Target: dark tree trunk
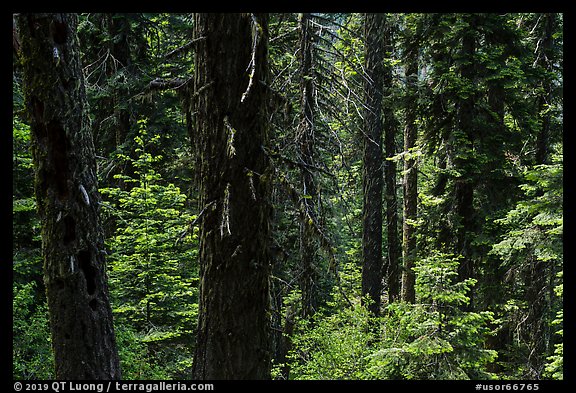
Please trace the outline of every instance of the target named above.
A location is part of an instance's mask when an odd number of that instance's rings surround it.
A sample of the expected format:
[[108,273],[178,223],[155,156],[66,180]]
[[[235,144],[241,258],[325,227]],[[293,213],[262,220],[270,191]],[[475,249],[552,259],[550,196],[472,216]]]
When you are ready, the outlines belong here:
[[405,110],[404,147],[404,153],[410,155],[404,161],[403,198],[403,243],[402,251],[403,261],[402,284],[402,300],[406,302],[415,303],[415,272],[412,270],[415,264],[417,243],[416,240],[416,229],[413,223],[417,218],[417,161],[411,154],[416,144],[417,137],[416,118],[416,109],[414,103],[417,97],[416,88],[418,74],[417,51],[414,47],[409,49],[406,60],[406,74],[408,81]]
[[[506,284],[504,279],[506,270],[502,265],[500,259],[486,252],[483,262],[484,269],[484,276],[482,284],[484,288],[483,301],[487,309],[492,309],[505,302],[505,292]],[[505,110],[505,90],[501,80],[497,79],[493,82],[488,83],[488,104],[491,114],[486,120],[491,126],[491,134],[483,136],[483,145],[490,146],[496,146],[496,140],[489,145],[486,141],[492,141],[493,137],[501,138],[507,134],[506,126],[504,122]],[[485,191],[488,196],[489,206],[494,206],[493,210],[499,209],[505,206],[505,201],[512,195],[502,192],[505,184],[510,184],[512,180],[508,178],[499,178],[494,175],[497,171],[499,161],[493,160],[485,177]],[[500,351],[497,361],[487,364],[487,371],[497,373],[502,371],[502,365],[508,361],[508,353],[502,350],[509,344],[510,330],[507,325],[502,325],[495,334],[489,336],[486,340],[486,348]],[[505,66],[505,59],[503,55],[498,60],[498,68],[502,70]],[[492,211],[484,211],[483,214],[490,214]],[[490,36],[487,41],[492,44]]]
[[[83,60],[90,76],[88,82],[93,84],[99,90],[92,100],[93,132],[97,154],[101,156],[115,157],[119,150],[128,153],[125,146],[131,126],[130,110],[131,104],[128,80],[134,76],[130,75],[131,53],[128,37],[131,33],[130,21],[127,14],[102,13],[93,15],[92,19],[94,24],[100,27],[101,31],[94,29],[88,29],[80,38],[83,42],[85,51]],[[124,189],[129,188],[129,183],[125,183],[123,178],[114,178],[119,174],[134,177],[134,169],[130,163],[115,160],[115,164],[107,173],[104,181]]]
[[269,163],[263,149],[268,139],[266,107],[267,56],[268,34],[267,16],[256,14],[196,14],[194,24],[195,38],[205,37],[198,42],[195,66],[195,98],[197,152],[200,162],[200,194],[202,209],[200,236],[200,255],[201,273],[198,332],[193,369],[193,379],[269,379],[271,364],[270,305],[269,285],[270,265],[268,250],[271,211],[270,200]]
[[301,203],[299,229],[300,227],[300,286],[302,293],[302,313],[305,318],[313,314],[317,306],[315,262],[318,249],[313,226],[318,224],[317,203],[318,194],[313,173],[310,168],[314,166],[314,142],[315,138],[314,121],[314,91],[312,51],[312,37],[309,22],[310,14],[302,14],[300,20],[300,92],[301,96],[300,113],[300,120],[297,130],[296,140],[298,148],[299,162],[304,165],[300,166],[303,197]]
[[549,290],[547,286],[552,270],[550,266],[533,255],[533,250],[532,254],[527,262],[529,267],[524,276],[524,282],[526,286],[525,298],[528,306],[526,323],[529,327],[525,332],[525,338],[528,344],[528,348],[529,352],[527,360],[528,369],[527,371],[530,378],[537,379],[541,379],[546,362],[546,358],[549,354],[548,350],[550,329],[549,325],[550,315],[547,315],[549,310],[549,303],[547,298]]
[[[482,128],[480,135],[480,147],[489,159],[482,170],[484,174],[479,182],[483,187],[482,193],[487,196],[487,203],[482,210],[483,217],[488,217],[500,210],[510,209],[509,202],[516,197],[514,190],[517,186],[515,177],[503,173],[501,169],[505,163],[504,149],[511,145],[513,138],[505,123],[507,93],[505,87],[506,77],[499,75],[500,71],[506,69],[506,63],[516,44],[508,41],[501,53],[494,58],[495,64],[493,77],[486,80],[488,89],[487,94],[487,101],[489,110],[485,115],[485,121],[488,126]],[[481,263],[483,267],[483,276],[479,284],[481,288],[483,304],[477,306],[490,310],[498,310],[499,305],[506,303],[506,292],[509,285],[505,279],[507,267],[503,265],[499,257],[491,254],[486,250],[483,254]],[[511,340],[513,336],[510,324],[502,324],[498,328],[496,333],[487,337],[486,342],[486,347],[499,352],[498,357],[495,361],[487,365],[487,371],[495,373],[503,372],[503,365],[511,361],[511,352],[504,349],[512,344]],[[496,30],[486,35],[485,42],[488,47],[498,47],[502,41],[502,37],[509,35],[502,17],[494,15],[493,19],[500,19],[502,30]]]
[[[396,131],[398,124],[391,106],[391,93],[393,80],[392,67],[388,64],[384,67],[383,82],[383,88],[385,93],[384,118],[384,143],[385,147],[384,174],[386,209],[386,223],[387,253],[386,262],[384,267],[386,274],[386,280],[388,288],[388,297],[390,302],[398,300],[400,293],[400,263],[401,249],[398,228],[398,206],[396,182],[396,160],[391,160],[396,154],[396,145],[395,141]],[[384,21],[384,29],[382,33],[384,36],[384,50],[381,55],[383,60],[392,49],[392,26],[390,21]]]
[[50,323],[57,379],[117,379],[121,376],[110,307],[105,268],[103,233],[99,219],[100,196],[98,191],[95,156],[76,33],[77,17],[73,14],[22,14],[17,18],[22,45],[21,49],[26,105],[30,118],[32,149],[35,171],[35,192],[42,225],[42,253],[44,261],[44,276],[50,316]]
[[366,108],[364,120],[363,161],[363,230],[362,243],[363,257],[362,280],[362,296],[368,296],[369,300],[368,308],[374,315],[378,315],[380,311],[383,273],[382,264],[382,215],[383,205],[382,201],[383,191],[383,161],[382,144],[383,134],[382,111],[382,88],[384,69],[383,61],[384,53],[383,31],[386,17],[382,14],[370,14],[365,15],[364,27],[365,41],[365,66],[367,77],[364,88]]
[[[463,256],[458,272],[460,281],[473,277],[473,265],[470,240],[471,234],[474,230],[474,215],[473,200],[475,179],[473,153],[474,155],[474,141],[476,137],[476,131],[474,122],[475,112],[475,95],[470,93],[465,96],[460,97],[456,104],[456,127],[451,138],[451,154],[450,159],[454,168],[461,173],[460,177],[454,179],[454,203],[453,208],[454,218],[453,227],[455,231],[454,254]],[[476,68],[474,59],[476,48],[476,39],[474,35],[475,16],[471,16],[470,25],[470,30],[465,33],[462,39],[460,76],[465,84],[473,85],[476,75]]]
[[[550,122],[551,112],[546,110],[546,106],[551,105],[552,91],[552,83],[550,78],[544,78],[543,83],[543,92],[538,101],[538,107],[539,113],[544,113],[541,117],[541,124],[539,132],[537,136],[536,145],[536,164],[548,164],[550,129]],[[553,56],[551,52],[553,41],[553,33],[555,30],[555,14],[548,13],[543,15],[544,30],[541,39],[541,50],[537,53],[538,57],[537,62],[544,70],[550,70],[553,62]]]
[[[128,41],[128,37],[130,33],[130,22],[126,14],[107,14],[107,19],[108,31],[110,42],[110,53],[113,57],[115,67],[109,67],[108,77],[112,78],[114,74],[123,70],[126,72],[131,63],[130,52],[130,47]],[[130,112],[126,107],[127,93],[123,83],[118,82],[114,84],[114,95],[110,98],[111,102],[111,108],[114,114],[115,148],[117,149],[126,141],[130,127]]]

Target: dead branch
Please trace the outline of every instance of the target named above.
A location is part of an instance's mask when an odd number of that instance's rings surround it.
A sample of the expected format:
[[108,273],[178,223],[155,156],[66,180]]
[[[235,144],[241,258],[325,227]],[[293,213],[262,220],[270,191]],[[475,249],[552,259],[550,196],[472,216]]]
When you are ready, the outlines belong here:
[[168,80],[161,78],[156,78],[148,84],[148,90],[168,90],[172,89],[176,90],[181,88],[185,86],[192,78],[185,79],[179,78],[175,78]]

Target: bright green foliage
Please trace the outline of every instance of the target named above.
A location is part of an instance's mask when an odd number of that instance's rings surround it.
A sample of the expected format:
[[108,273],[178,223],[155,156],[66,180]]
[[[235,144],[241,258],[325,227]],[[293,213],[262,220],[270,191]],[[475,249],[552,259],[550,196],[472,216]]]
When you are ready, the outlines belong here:
[[370,371],[375,378],[428,379],[484,379],[492,377],[484,371],[485,366],[496,358],[496,351],[484,349],[484,341],[490,333],[489,324],[493,322],[492,312],[473,312],[463,310],[469,302],[468,293],[476,281],[472,279],[456,282],[459,259],[448,254],[436,253],[427,258],[417,261],[415,268],[417,304],[393,303],[388,306],[384,322],[382,337],[382,347],[374,353]]
[[439,337],[449,343],[454,348],[450,351],[450,356],[443,357],[447,363],[446,368],[472,379],[476,379],[490,377],[483,370],[486,365],[497,357],[496,351],[484,349],[484,342],[490,333],[489,325],[493,322],[493,314],[488,311],[473,312],[466,309],[470,301],[469,294],[472,288],[477,283],[475,279],[469,278],[462,281],[457,281],[460,258],[441,253],[435,253],[417,263],[415,269],[417,278],[416,285],[417,300],[428,308],[428,315],[437,315]]
[[416,284],[418,304],[396,302],[388,304],[382,317],[374,319],[355,297],[352,305],[345,307],[340,294],[333,294],[339,306],[332,312],[319,313],[311,320],[299,320],[298,331],[293,338],[293,349],[290,355],[291,379],[487,379],[495,377],[485,371],[485,367],[497,357],[496,351],[485,348],[485,340],[491,334],[489,326],[494,320],[491,312],[475,312],[463,310],[469,302],[468,293],[475,281],[471,279],[456,283],[459,259],[447,254],[436,253],[428,258],[419,261],[415,268],[418,278]]
[[[108,257],[109,277],[113,311],[117,325],[128,325],[121,329],[135,333],[133,337],[146,344],[150,352],[160,356],[168,356],[175,372],[183,372],[192,356],[193,333],[197,317],[197,228],[190,226],[195,217],[186,212],[186,196],[172,184],[165,184],[153,166],[162,158],[151,154],[146,151],[158,141],[159,136],[148,136],[143,122],[139,136],[135,137],[137,159],[132,161],[135,177],[116,175],[126,185],[125,189],[117,188],[106,188],[101,190],[104,197],[105,214],[115,222],[114,234],[106,241],[111,253]],[[132,160],[124,156],[124,160]]]
[[19,116],[14,116],[12,140],[13,152],[12,183],[13,187],[12,218],[13,296],[12,338],[13,348],[13,376],[17,379],[53,379],[53,358],[50,343],[50,335],[46,299],[42,283],[42,268],[40,230],[40,223],[36,211],[36,204],[34,196],[32,158],[29,148],[30,140],[30,128],[20,120]]
[[[496,220],[506,231],[501,241],[493,246],[491,253],[500,257],[508,279],[510,290],[518,300],[509,302],[508,309],[504,309],[501,317],[506,325],[513,327],[514,343],[508,350],[511,354],[526,353],[534,352],[533,331],[557,332],[551,335],[551,344],[554,344],[554,353],[540,354],[550,362],[546,365],[544,374],[554,379],[562,378],[562,362],[563,347],[562,340],[563,308],[562,278],[563,264],[563,168],[561,147],[552,157],[552,165],[537,165],[526,170],[524,175],[525,183],[520,186],[525,195],[503,218]],[[531,372],[532,366],[525,364],[525,356],[519,358],[513,357],[512,361],[517,364],[518,374],[522,376]],[[524,320],[539,321],[539,327],[522,327]],[[544,285],[550,285],[550,290],[543,290]],[[555,297],[550,294],[555,287]],[[539,291],[532,289],[538,284]],[[538,315],[535,310],[543,310]]]
[[438,252],[425,259],[419,261],[414,268],[417,278],[416,283],[418,296],[421,303],[430,304],[436,308],[442,310],[450,306],[454,306],[459,307],[466,304],[469,300],[466,294],[475,283],[476,280],[470,278],[460,282],[455,282],[458,274],[457,269],[460,258],[444,253]]
[[562,152],[554,156],[554,163],[550,165],[537,165],[526,171],[524,176],[526,183],[520,186],[527,198],[521,201],[503,218],[496,221],[506,226],[509,230],[502,241],[494,245],[492,252],[501,256],[507,265],[528,260],[527,256],[532,255],[540,261],[554,263],[562,263],[563,251],[562,235],[563,231],[563,175]]
[[[564,369],[563,358],[564,354],[563,349],[563,342],[555,344],[554,354],[546,358],[549,362],[545,367],[546,375],[553,379],[563,380],[563,367]],[[552,320],[552,325],[558,326],[557,335],[563,338],[563,311],[562,309],[556,312],[556,319]],[[563,296],[563,284],[561,283],[555,287],[555,293],[561,300]],[[563,272],[558,272],[558,278],[563,279]]]
[[16,116],[13,120],[13,162],[12,181],[13,189],[12,210],[13,218],[12,222],[13,234],[12,241],[16,278],[21,278],[26,281],[41,276],[40,249],[40,223],[36,213],[36,202],[34,196],[32,158],[29,148],[30,142],[30,128]]
[[449,357],[454,348],[441,334],[440,314],[436,312],[430,312],[426,305],[397,302],[389,305],[386,310],[387,314],[382,329],[382,346],[371,355],[371,363],[369,371],[372,377],[378,379],[434,379],[450,376],[451,379],[462,379],[463,375],[462,371],[457,369]]
[[302,320],[299,328],[304,334],[295,336],[293,343],[298,350],[293,352],[290,357],[294,362],[291,369],[291,374],[294,379],[363,379],[368,362],[369,344],[372,338],[369,332],[369,323],[370,317],[366,308],[358,304],[348,307],[336,313],[324,315],[318,313],[313,320]]
[[146,346],[143,335],[136,332],[127,324],[117,324],[115,331],[119,353],[122,363],[122,376],[124,380],[147,380],[151,379],[155,380],[166,379],[170,379],[171,377],[166,369],[159,364],[151,362]]
[[54,379],[54,372],[53,357],[51,348],[47,306],[45,302],[38,302],[34,282],[22,285],[15,283],[13,285],[13,366],[13,379]]

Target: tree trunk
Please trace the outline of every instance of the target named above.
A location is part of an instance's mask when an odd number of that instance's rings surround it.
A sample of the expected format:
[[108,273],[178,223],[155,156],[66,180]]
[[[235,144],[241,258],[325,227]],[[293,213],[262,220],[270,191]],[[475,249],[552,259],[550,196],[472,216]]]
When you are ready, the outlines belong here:
[[312,38],[309,23],[310,14],[302,14],[300,18],[300,92],[301,96],[300,121],[297,130],[296,140],[298,148],[299,162],[303,164],[300,168],[303,191],[302,205],[300,211],[300,274],[300,286],[302,293],[302,312],[304,319],[312,315],[317,307],[316,282],[316,254],[318,250],[318,246],[315,240],[313,225],[318,225],[317,202],[318,194],[313,173],[309,169],[314,166],[314,130],[314,87],[312,61]]
[[[541,124],[539,132],[537,136],[536,145],[536,164],[548,164],[550,127],[551,119],[551,112],[547,110],[548,105],[551,105],[552,91],[552,82],[549,77],[543,79],[543,92],[538,101],[538,110],[541,114]],[[553,44],[553,33],[555,30],[555,14],[549,13],[543,15],[544,22],[544,30],[541,39],[541,50],[537,52],[538,56],[537,62],[543,70],[549,71],[551,69],[553,56],[551,52]]]
[[258,14],[196,14],[194,24],[195,38],[201,38],[196,50],[195,95],[192,99],[195,105],[197,146],[200,163],[200,194],[202,209],[200,232],[200,255],[201,273],[198,332],[193,369],[193,379],[270,379],[271,360],[269,275],[270,267],[268,248],[271,209],[270,202],[269,162],[263,150],[268,138],[266,98],[268,30],[267,16]]
[[[491,310],[506,302],[505,297],[506,282],[505,281],[506,269],[502,266],[501,261],[497,256],[486,253],[482,262],[484,273],[484,277],[480,285],[483,285],[483,298],[484,308]],[[508,133],[504,120],[505,116],[505,91],[502,79],[497,79],[488,83],[488,95],[487,99],[491,114],[486,120],[490,127],[490,134],[484,133],[481,141],[484,146],[496,146],[497,141],[491,138],[500,138]],[[492,159],[484,176],[485,186],[490,208],[484,209],[483,214],[489,215],[493,212],[506,206],[506,202],[513,194],[509,192],[502,192],[506,185],[510,186],[513,180],[507,177],[502,178],[495,174],[503,161]],[[508,325],[502,325],[495,334],[488,336],[486,340],[486,348],[498,351],[499,355],[495,362],[487,364],[487,371],[495,373],[502,372],[502,365],[509,361],[509,354],[504,349],[510,344],[509,340],[512,336]],[[506,57],[502,56],[497,59],[499,69],[504,69]],[[487,38],[487,45],[495,45],[491,36]]]
[[[386,274],[386,280],[388,288],[388,297],[390,302],[397,300],[400,295],[400,279],[399,270],[401,251],[399,234],[398,229],[398,207],[396,183],[396,161],[389,159],[396,155],[396,147],[395,138],[398,125],[392,108],[390,99],[393,81],[392,68],[388,63],[384,68],[383,79],[383,88],[385,93],[386,99],[384,106],[384,143],[385,147],[384,174],[386,209],[386,223],[387,253],[386,262],[384,267]],[[384,47],[381,55],[383,61],[386,54],[392,52],[392,29],[391,22],[384,21],[384,28],[381,34],[384,34]]]
[[365,15],[364,27],[365,41],[365,66],[367,77],[364,88],[366,108],[364,119],[363,161],[363,230],[362,243],[363,257],[362,280],[362,296],[368,296],[370,301],[367,306],[374,316],[379,314],[381,302],[382,282],[382,254],[383,164],[382,141],[383,137],[382,108],[382,88],[384,69],[383,61],[384,51],[383,31],[386,17],[382,14],[374,14],[370,13]]
[[[456,104],[456,129],[451,137],[451,159],[454,169],[461,173],[460,177],[454,179],[454,203],[453,207],[455,235],[454,253],[463,257],[458,270],[460,281],[473,277],[473,263],[471,253],[471,234],[474,230],[474,213],[473,200],[475,179],[474,168],[474,141],[476,137],[476,128],[474,123],[476,99],[474,93],[468,93],[460,97]],[[476,40],[474,33],[475,16],[473,14],[470,18],[470,30],[464,34],[462,41],[461,56],[463,60],[460,69],[460,76],[465,84],[473,85],[476,74],[476,69],[474,57],[476,50]]]
[[[109,47],[110,53],[118,64],[113,67],[110,67],[107,75],[111,80],[115,73],[123,71],[126,72],[131,63],[128,37],[130,33],[130,22],[126,14],[107,14],[107,25],[110,42]],[[115,150],[118,150],[126,140],[130,129],[130,114],[127,108],[125,107],[127,99],[128,93],[124,84],[117,82],[113,86],[113,95],[110,99],[114,117],[115,143]]]
[[[90,77],[88,81],[95,85],[98,92],[92,100],[93,132],[97,154],[106,157],[114,157],[118,151],[129,152],[125,145],[131,127],[130,112],[129,108],[133,106],[130,96],[128,80],[135,76],[130,73],[131,57],[131,52],[128,38],[131,33],[130,22],[127,14],[119,14],[103,13],[93,15],[93,23],[103,30],[89,29],[80,39],[84,39],[83,43],[85,51],[84,60],[88,65]],[[114,178],[119,174],[134,177],[134,170],[131,163],[117,161],[103,181],[117,186],[123,190],[129,188],[122,178]]]
[[35,171],[35,192],[42,225],[42,253],[44,261],[44,277],[49,309],[51,331],[57,379],[117,379],[121,376],[110,307],[105,268],[103,233],[99,219],[100,196],[98,190],[94,149],[76,33],[77,19],[76,14],[23,14],[18,16],[18,26],[22,44],[21,48],[26,105],[30,118],[32,149]]
[[[505,88],[506,76],[501,75],[502,70],[507,68],[506,62],[517,43],[509,41],[505,43],[504,49],[493,59],[493,77],[486,80],[488,111],[485,115],[485,126],[480,129],[479,142],[481,150],[486,156],[490,157],[482,169],[483,173],[481,183],[483,190],[479,190],[487,197],[487,202],[481,213],[485,220],[499,211],[510,210],[509,202],[517,197],[513,191],[517,186],[517,179],[513,176],[502,173],[501,169],[505,164],[505,149],[509,148],[513,139],[511,130],[507,128],[505,121],[506,111],[506,102],[510,98]],[[506,292],[509,285],[505,280],[507,268],[498,256],[490,253],[485,249],[480,263],[483,267],[482,277],[478,285],[482,294],[482,304],[477,306],[484,309],[497,311],[500,305],[506,303]],[[510,324],[501,324],[497,329],[496,333],[487,337],[486,342],[486,348],[498,351],[498,356],[494,362],[487,364],[487,371],[495,373],[503,373],[503,365],[512,361],[511,353],[505,349],[512,344],[513,333]],[[501,45],[502,37],[509,35],[503,16],[496,15],[489,17],[494,19],[495,24],[502,27],[485,35],[485,44],[488,48],[492,47],[496,48]]]
[[416,159],[411,156],[412,150],[415,147],[417,138],[416,117],[416,109],[414,103],[416,98],[416,86],[418,75],[417,53],[416,48],[412,48],[407,52],[406,65],[406,75],[408,79],[405,122],[404,135],[404,153],[410,155],[404,161],[403,198],[403,243],[402,251],[403,261],[402,286],[402,300],[406,302],[415,303],[415,274],[413,270],[416,257],[416,229],[413,223],[417,218],[417,175],[418,175]]

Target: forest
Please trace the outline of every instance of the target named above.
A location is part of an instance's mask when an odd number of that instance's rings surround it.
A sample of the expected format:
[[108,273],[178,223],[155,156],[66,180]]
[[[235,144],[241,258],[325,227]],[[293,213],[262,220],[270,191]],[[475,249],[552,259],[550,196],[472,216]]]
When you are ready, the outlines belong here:
[[21,13],[13,14],[12,177],[12,372],[15,380],[83,379],[93,380],[563,380],[563,13]]

